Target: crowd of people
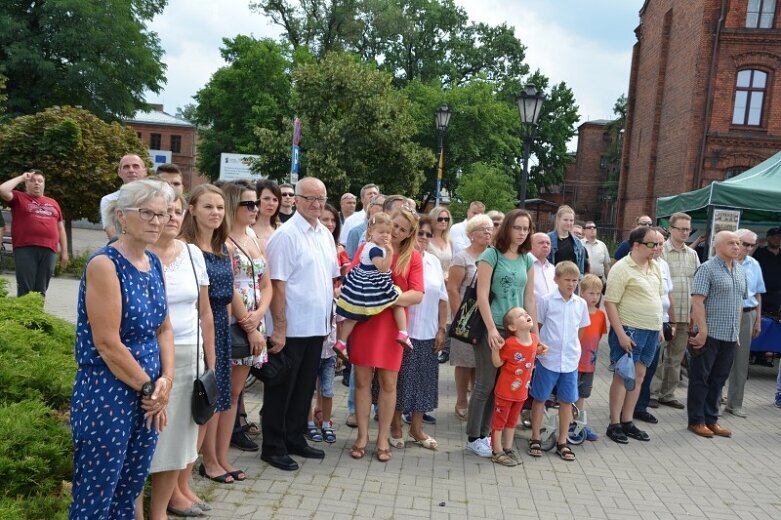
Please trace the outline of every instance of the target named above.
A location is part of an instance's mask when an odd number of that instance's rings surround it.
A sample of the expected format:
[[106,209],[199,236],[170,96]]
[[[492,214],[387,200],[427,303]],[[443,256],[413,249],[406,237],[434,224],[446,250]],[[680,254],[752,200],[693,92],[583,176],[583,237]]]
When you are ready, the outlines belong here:
[[[762,312],[778,312],[780,229],[769,230],[767,247],[751,256],[758,237],[748,229],[715,234],[713,257],[703,262],[688,243],[692,219],[682,212],[670,216],[668,229],[659,228],[644,214],[612,259],[592,220],[577,224],[575,209],[561,205],[550,233],[536,231],[531,214],[521,208],[502,214],[474,200],[458,224],[444,205],[419,214],[415,202],[401,195],[383,195],[373,183],[341,196],[339,209],[328,204],[326,185],[310,176],[292,186],[267,180],[198,185],[184,198],[181,172],[170,164],[150,179],[140,157],[128,154],[119,161],[120,189],[102,198],[101,215],[109,243],[91,256],[79,285],[76,354],[78,368],[70,412],[75,452],[71,518],[139,518],[142,487],[151,473],[150,518],[202,515],[212,508],[189,486],[194,464],[202,477],[227,485],[247,479],[246,472],[230,463],[229,447],[260,451],[260,459],[281,470],[297,471],[296,457],[322,459],[326,453],[311,443],[337,441],[333,420],[334,377],[339,367],[348,386],[347,424],[358,429],[349,456],[362,460],[369,448],[371,417],[377,421],[373,457],[385,463],[409,443],[434,451],[440,443],[425,431],[439,405],[439,364],[450,362],[455,376],[455,416],[464,421],[466,450],[506,467],[522,463],[513,438],[524,409],[529,409],[531,437],[525,450],[530,457],[543,456],[541,429],[546,410],[557,408],[556,454],[564,461],[576,460],[567,439],[574,412],[585,410],[593,387],[600,339],[608,335],[610,370],[608,439],[620,444],[651,439],[635,422],[658,423],[650,409],[662,406],[688,410],[688,430],[701,437],[732,435],[719,421],[723,389],[728,380],[725,413],[746,418],[743,402],[751,339],[759,334]],[[20,288],[45,292],[59,248],[66,253],[60,207],[43,196],[44,174],[33,170],[0,185],[0,196],[12,205],[14,229],[39,229],[40,239],[14,244],[23,260]],[[283,383],[265,386],[259,428],[247,419],[242,397],[248,375],[281,354],[289,370]],[[214,416],[200,427],[191,414],[192,383],[207,368],[215,371],[218,391]],[[458,313],[470,289],[476,293],[476,310],[485,328],[472,344],[449,336],[449,321]],[[675,397],[683,361],[688,362],[687,404]],[[36,198],[38,212],[28,216],[22,211]],[[585,438],[595,442],[600,436],[587,425]],[[781,371],[776,405],[781,407]],[[262,433],[260,447],[250,437]]]

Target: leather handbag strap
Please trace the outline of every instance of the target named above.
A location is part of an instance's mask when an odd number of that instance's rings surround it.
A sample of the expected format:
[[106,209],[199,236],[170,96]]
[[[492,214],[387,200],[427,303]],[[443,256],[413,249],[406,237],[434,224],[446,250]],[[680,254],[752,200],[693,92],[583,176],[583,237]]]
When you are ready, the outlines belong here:
[[[192,255],[189,244],[184,244],[187,250],[194,276],[197,292],[197,326],[196,339],[197,337],[196,346],[196,378],[198,378],[200,374],[199,364],[200,360],[200,331],[201,327],[200,316],[200,286],[198,283],[198,279]],[[204,359],[204,363],[206,367],[206,363]]]

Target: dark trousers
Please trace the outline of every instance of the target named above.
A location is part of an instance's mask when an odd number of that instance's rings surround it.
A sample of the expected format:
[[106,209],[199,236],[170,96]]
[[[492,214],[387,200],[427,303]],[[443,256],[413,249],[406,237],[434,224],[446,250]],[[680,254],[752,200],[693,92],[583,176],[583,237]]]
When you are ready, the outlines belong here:
[[50,280],[54,274],[56,261],[56,253],[49,248],[37,246],[28,246],[19,248],[14,247],[13,252],[17,286],[17,297],[21,297],[30,292],[39,292],[45,296]]
[[703,353],[696,357],[688,355],[688,373],[689,379],[687,401],[688,420],[690,425],[701,424],[716,424],[719,417],[719,409],[722,389],[729,376],[737,347],[737,342],[723,341],[707,337]]
[[290,362],[291,370],[286,382],[280,385],[264,388],[264,398],[261,424],[263,437],[262,446],[263,453],[267,455],[286,455],[289,448],[302,448],[308,445],[304,435],[319,368],[324,336],[301,338],[287,338],[284,352]]
[[657,349],[651,365],[646,368],[646,372],[635,408],[634,413],[642,412],[646,412],[650,400],[651,392],[651,384],[658,366],[661,349],[661,345]]

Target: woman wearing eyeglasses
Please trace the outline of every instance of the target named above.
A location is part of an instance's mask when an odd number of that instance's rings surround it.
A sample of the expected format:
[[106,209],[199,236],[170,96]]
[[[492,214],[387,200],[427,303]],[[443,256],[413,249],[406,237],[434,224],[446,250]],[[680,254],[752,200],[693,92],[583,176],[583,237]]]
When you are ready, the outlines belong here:
[[616,363],[625,353],[631,353],[635,367],[636,382],[633,390],[627,391],[624,381],[616,372],[611,383],[609,404],[610,410],[610,422],[605,435],[619,444],[628,444],[628,437],[642,441],[650,440],[649,434],[633,425],[633,416],[647,368],[652,364],[659,346],[659,338],[662,327],[664,285],[660,266],[653,258],[656,250],[661,250],[664,244],[663,236],[652,227],[639,226],[632,230],[628,239],[631,249],[629,254],[614,264],[609,273],[605,298],[605,308],[611,327],[608,337],[611,363]]
[[118,241],[96,252],[89,260],[79,288],[75,358],[78,365],[71,403],[70,417],[74,448],[74,469],[70,518],[134,518],[136,498],[142,493],[159,433],[167,425],[167,406],[175,374],[173,335],[168,309],[162,264],[158,257],[145,249],[156,241],[170,217],[168,209],[174,198],[174,190],[168,184],[150,180],[139,180],[121,187],[117,199],[109,204],[103,217],[120,232]]
[[452,217],[448,209],[442,206],[437,206],[430,211],[429,215],[432,221],[432,228],[433,236],[429,242],[427,251],[437,257],[440,262],[443,272],[447,275],[453,256],[453,249],[449,234],[452,222]]

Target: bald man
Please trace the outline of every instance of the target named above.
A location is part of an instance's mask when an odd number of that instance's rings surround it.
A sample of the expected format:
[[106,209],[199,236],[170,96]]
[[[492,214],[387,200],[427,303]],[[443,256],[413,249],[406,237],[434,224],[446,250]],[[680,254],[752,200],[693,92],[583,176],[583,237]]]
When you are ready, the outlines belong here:
[[531,253],[534,258],[533,268],[534,272],[534,294],[535,302],[539,305],[540,299],[557,287],[554,280],[555,266],[548,259],[551,249],[551,238],[545,233],[539,232],[532,235],[531,242]]
[[718,424],[720,400],[723,386],[729,375],[738,345],[743,303],[748,298],[746,272],[738,260],[741,250],[741,243],[736,233],[722,230],[714,237],[715,256],[702,264],[695,274],[692,290],[692,319],[697,332],[689,341],[688,396],[687,406],[689,430],[701,437],[731,437],[731,431]]
[[[118,175],[122,180],[124,185],[137,180],[147,178],[147,169],[145,163],[138,155],[132,154],[126,154],[120,160],[117,171]],[[110,202],[116,200],[119,195],[119,190],[102,197],[100,204],[100,214],[102,226],[107,236],[110,240],[116,237],[116,231],[110,221],[106,220],[104,213]]]
[[270,307],[273,325],[273,332],[268,346],[270,355],[283,351],[290,363],[290,372],[283,384],[265,388],[262,420],[263,442],[261,459],[280,470],[293,471],[300,467],[289,455],[320,459],[324,458],[324,451],[310,447],[305,438],[308,414],[320,364],[320,356],[324,339],[330,333],[334,283],[340,275],[333,236],[319,220],[327,200],[326,186],[315,177],[304,177],[295,187],[296,211],[286,223],[273,234],[267,245],[268,262],[273,291]]

